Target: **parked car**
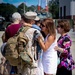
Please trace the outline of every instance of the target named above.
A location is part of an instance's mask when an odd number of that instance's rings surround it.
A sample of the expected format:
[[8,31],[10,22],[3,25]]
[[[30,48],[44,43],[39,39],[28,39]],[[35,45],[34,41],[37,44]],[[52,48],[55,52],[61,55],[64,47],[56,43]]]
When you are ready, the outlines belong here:
[[5,29],[12,23],[10,22],[5,22],[2,24],[0,24],[0,31],[5,31]]
[[5,18],[1,16],[0,17],[0,22],[4,20],[5,20]]
[[3,28],[3,22],[4,24],[5,18],[1,16],[0,17],[0,31],[6,30]]
[[10,22],[5,22],[3,25],[3,26],[5,29],[12,23]]

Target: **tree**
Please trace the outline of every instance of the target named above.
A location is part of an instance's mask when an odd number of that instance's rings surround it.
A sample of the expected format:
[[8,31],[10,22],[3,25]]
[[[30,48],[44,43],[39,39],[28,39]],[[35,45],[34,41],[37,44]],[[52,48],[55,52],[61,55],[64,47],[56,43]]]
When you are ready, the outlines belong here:
[[25,6],[27,5],[23,3],[19,5],[17,9],[20,14],[23,14],[24,12],[24,6],[25,8],[25,12],[30,11],[36,11],[37,10],[37,6],[32,5],[28,7],[29,6]]
[[[23,12],[26,11],[24,12],[28,11],[28,6],[27,8],[26,4],[22,3],[18,6],[17,11],[21,14],[25,13]],[[25,6],[25,11],[24,9]]]
[[37,6],[31,5],[32,6],[28,7],[29,12],[31,10],[32,11],[36,11],[37,10]]
[[48,6],[49,4],[49,12],[51,12],[53,17],[53,18],[58,19],[59,17],[59,1],[57,0],[51,0],[53,1],[49,1]]
[[7,3],[1,3],[0,6],[0,15],[6,18],[6,21],[9,21],[9,16],[10,18],[11,14],[17,11],[17,9],[14,5]]

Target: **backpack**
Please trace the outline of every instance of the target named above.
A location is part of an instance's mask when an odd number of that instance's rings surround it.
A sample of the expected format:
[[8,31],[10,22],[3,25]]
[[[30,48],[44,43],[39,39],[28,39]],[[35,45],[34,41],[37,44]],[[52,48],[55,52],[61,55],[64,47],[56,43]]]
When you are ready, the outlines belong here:
[[21,27],[17,34],[10,38],[8,40],[4,48],[5,54],[4,55],[5,57],[9,62],[12,66],[18,66],[18,65],[20,62],[20,54],[19,56],[20,52],[23,52],[24,48],[28,42],[28,40],[27,36],[24,35],[24,33],[31,27]]
[[[17,66],[23,64],[23,65],[26,64],[31,66],[32,67],[37,67],[37,63],[36,62],[37,58],[37,54],[36,51],[37,53],[36,46],[36,41],[32,40],[34,41],[34,43],[32,47],[34,48],[34,52],[33,50],[34,54],[32,53],[32,49],[31,48],[28,50],[29,45],[28,47],[29,42],[28,44],[29,40],[26,34],[25,36],[25,34],[28,30],[30,27],[21,27],[18,33],[14,36],[10,38],[9,38],[6,44],[4,50],[5,48],[5,57],[9,62],[12,66]],[[35,32],[34,30],[34,32],[33,35]],[[34,35],[33,36],[34,38]]]
[[[25,34],[28,37],[29,40],[25,47],[24,47],[24,50],[22,52],[19,53],[19,55],[21,57],[22,60],[21,60],[21,64],[20,65],[21,65],[21,67],[23,67],[22,69],[24,69],[24,67],[27,67],[28,66],[29,67],[30,66],[31,68],[34,68],[37,67],[37,60],[39,59],[37,57],[38,57],[38,51],[37,51],[37,41],[35,40],[36,32],[37,30],[33,28],[30,28]],[[23,67],[23,66],[25,66]]]

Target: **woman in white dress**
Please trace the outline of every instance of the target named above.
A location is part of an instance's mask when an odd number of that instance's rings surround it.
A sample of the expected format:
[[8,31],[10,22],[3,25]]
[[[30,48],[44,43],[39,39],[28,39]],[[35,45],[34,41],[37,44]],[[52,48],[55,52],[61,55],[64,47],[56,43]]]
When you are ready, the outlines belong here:
[[40,35],[38,36],[37,34],[37,37],[36,37],[39,43],[42,50],[43,50],[42,61],[44,71],[44,75],[51,75],[56,74],[57,68],[57,51],[54,50],[54,48],[57,44],[56,35],[55,25],[54,24],[53,19],[47,18],[43,20],[41,24],[41,28],[44,33],[45,33],[46,37],[44,43]]

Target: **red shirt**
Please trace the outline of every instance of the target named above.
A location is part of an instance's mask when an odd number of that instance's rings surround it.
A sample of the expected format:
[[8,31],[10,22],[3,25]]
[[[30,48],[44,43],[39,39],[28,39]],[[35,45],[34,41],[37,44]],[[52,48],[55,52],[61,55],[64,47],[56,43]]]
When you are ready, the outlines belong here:
[[14,36],[17,32],[21,26],[20,24],[10,24],[12,25],[8,26],[5,32],[5,40],[6,42],[9,38]]

